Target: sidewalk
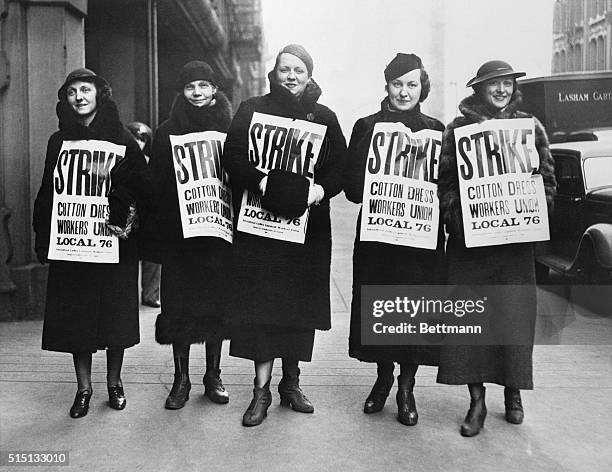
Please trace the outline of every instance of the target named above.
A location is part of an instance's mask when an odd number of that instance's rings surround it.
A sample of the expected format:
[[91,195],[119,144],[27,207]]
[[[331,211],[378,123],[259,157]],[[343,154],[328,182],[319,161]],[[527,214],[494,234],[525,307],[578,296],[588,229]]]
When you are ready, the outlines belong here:
[[334,201],[334,262],[332,270],[333,330],[317,333],[312,363],[302,364],[301,384],[315,406],[314,415],[303,415],[280,407],[276,388],[280,375],[280,362],[275,366],[273,380],[273,403],[263,424],[254,428],[241,427],[241,417],[251,398],[253,371],[251,362],[227,356],[228,343],[224,343],[222,378],[232,397],[228,405],[216,405],[204,398],[201,377],[205,366],[202,346],[192,346],[191,378],[193,386],[190,399],[184,409],[170,412],[162,407],[171,385],[173,371],[170,347],[154,343],[155,309],[141,309],[141,344],[127,351],[122,376],[129,406],[121,413],[106,407],[105,358],[102,352],[94,355],[94,391],[89,416],[74,421],[67,415],[76,390],[71,355],[40,350],[41,322],[0,323],[0,450],[5,451],[69,451],[69,467],[21,467],[7,470],[179,471],[238,470],[271,471],[404,471],[612,471],[612,318],[587,318],[574,330],[583,345],[537,345],[534,354],[535,391],[523,393],[526,416],[524,425],[516,426],[504,422],[503,388],[491,384],[487,390],[488,415],[483,433],[471,439],[460,437],[458,430],[469,403],[467,388],[435,384],[436,368],[420,367],[415,392],[420,418],[417,427],[405,427],[395,420],[394,390],[382,412],[371,416],[362,413],[363,402],[375,378],[375,367],[349,358],[347,352],[350,298],[350,268],[356,209],[340,197]]

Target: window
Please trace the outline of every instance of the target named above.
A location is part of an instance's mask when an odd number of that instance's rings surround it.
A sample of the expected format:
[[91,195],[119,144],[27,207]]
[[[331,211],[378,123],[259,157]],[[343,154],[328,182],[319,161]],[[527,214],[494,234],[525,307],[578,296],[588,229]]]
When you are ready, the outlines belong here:
[[595,39],[593,39],[589,41],[588,48],[588,54],[587,69],[593,71],[591,70],[596,70],[597,56],[597,44]]
[[580,44],[576,44],[574,51],[574,66],[573,70],[576,71],[583,71],[583,67],[582,48]]
[[560,61],[560,54],[559,52],[555,52],[553,58],[553,73],[556,73],[561,72]]
[[596,14],[597,6],[597,0],[588,0],[587,7],[587,16],[590,20],[591,19],[595,18]]
[[586,158],[583,165],[584,166],[585,184],[586,188],[589,190],[599,187],[606,186],[612,186],[612,157],[593,157],[591,158]]
[[554,155],[555,165],[555,174],[557,182],[557,192],[559,195],[570,196],[580,196],[584,195],[584,188],[582,182],[581,173],[579,163],[576,157],[560,154],[562,155]]
[[595,70],[605,70],[605,47],[604,40],[603,36],[599,36],[597,40],[597,52],[596,65]]

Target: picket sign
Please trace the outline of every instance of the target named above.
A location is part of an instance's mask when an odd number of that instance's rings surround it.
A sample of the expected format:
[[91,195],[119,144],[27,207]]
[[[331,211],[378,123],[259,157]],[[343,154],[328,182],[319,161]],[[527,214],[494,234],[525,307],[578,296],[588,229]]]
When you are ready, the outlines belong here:
[[[287,118],[254,112],[249,128],[249,160],[261,171],[267,174],[271,169],[281,169],[304,176],[313,184],[315,165],[319,159],[324,138],[327,130],[327,126],[307,121]],[[246,190],[243,193],[237,227],[239,231],[264,237],[302,244],[305,240],[308,218],[308,209],[298,218],[286,218],[273,213],[261,207],[261,196]]]
[[455,129],[457,164],[466,247],[474,247],[549,240],[549,232],[547,204],[542,176],[537,173],[539,166],[539,157],[535,144],[535,123],[532,117],[519,119],[488,120],[478,124],[473,124]]

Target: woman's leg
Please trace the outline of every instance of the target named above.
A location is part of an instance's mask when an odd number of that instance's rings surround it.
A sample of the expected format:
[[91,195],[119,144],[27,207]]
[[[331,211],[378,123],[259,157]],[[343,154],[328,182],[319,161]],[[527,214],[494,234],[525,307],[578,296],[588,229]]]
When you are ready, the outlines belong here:
[[213,403],[225,404],[229,402],[229,395],[222,382],[220,376],[220,364],[222,344],[222,340],[208,340],[205,345],[206,359],[206,371],[203,378],[203,382],[205,389],[205,394]]
[[110,349],[110,348],[106,351],[107,363],[107,386],[110,387],[118,386],[122,386],[121,377],[121,371],[123,362],[124,354],[124,349]]
[[262,362],[254,361],[255,374],[253,394],[253,398],[249,406],[243,416],[243,426],[255,426],[261,424],[267,415],[267,410],[271,403],[271,393],[269,389],[274,359]]
[[92,354],[88,352],[73,353],[73,360],[77,381],[78,389],[72,406],[70,410],[70,416],[73,418],[78,418],[86,416],[88,412],[90,399],[93,392],[91,384],[91,374]]
[[364,413],[369,414],[379,412],[383,409],[386,401],[394,382],[393,372],[395,367],[393,361],[384,361],[380,362],[377,362],[377,379],[368,396],[364,404]]
[[314,413],[314,407],[304,394],[299,385],[299,377],[300,373],[299,360],[282,358],[282,368],[283,376],[278,386],[278,390],[281,398],[281,405],[290,406],[293,410],[305,413]]
[[124,355],[124,349],[111,349],[109,348],[106,353],[107,359],[107,387],[109,398],[109,406],[114,409],[119,410],[123,410],[126,405],[126,400],[121,379],[121,372]]
[[185,403],[189,398],[189,394],[191,387],[189,376],[189,362],[190,344],[173,343],[173,356],[175,369],[173,385],[165,404],[165,409],[179,409],[184,407]]
[[485,392],[486,390],[483,383],[469,383],[468,387],[470,395],[470,407],[463,423],[461,426],[461,436],[470,437],[478,435],[484,424],[487,413],[485,402]]
[[92,355],[90,352],[82,352],[78,353],[73,353],[73,360],[77,379],[78,391],[83,391],[87,390],[92,391],[91,381],[91,377]]
[[269,387],[269,383],[271,379],[272,372],[274,361],[274,359],[268,361],[260,362],[255,361],[255,371],[256,375],[255,380],[255,387],[264,388],[267,384]]
[[151,262],[143,260],[141,264],[141,275],[142,291],[141,302],[147,306],[158,307],[160,306],[159,297],[160,299],[160,287],[161,265]]
[[413,390],[415,383],[415,376],[419,366],[413,363],[402,362],[400,365],[400,374],[398,377],[398,389],[396,397],[398,408],[398,420],[403,424],[410,426],[416,425],[418,421],[418,415]]
[[524,412],[520,393],[519,389],[509,387],[505,387],[504,391],[505,409],[505,418],[507,422],[514,424],[522,424],[524,417]]

